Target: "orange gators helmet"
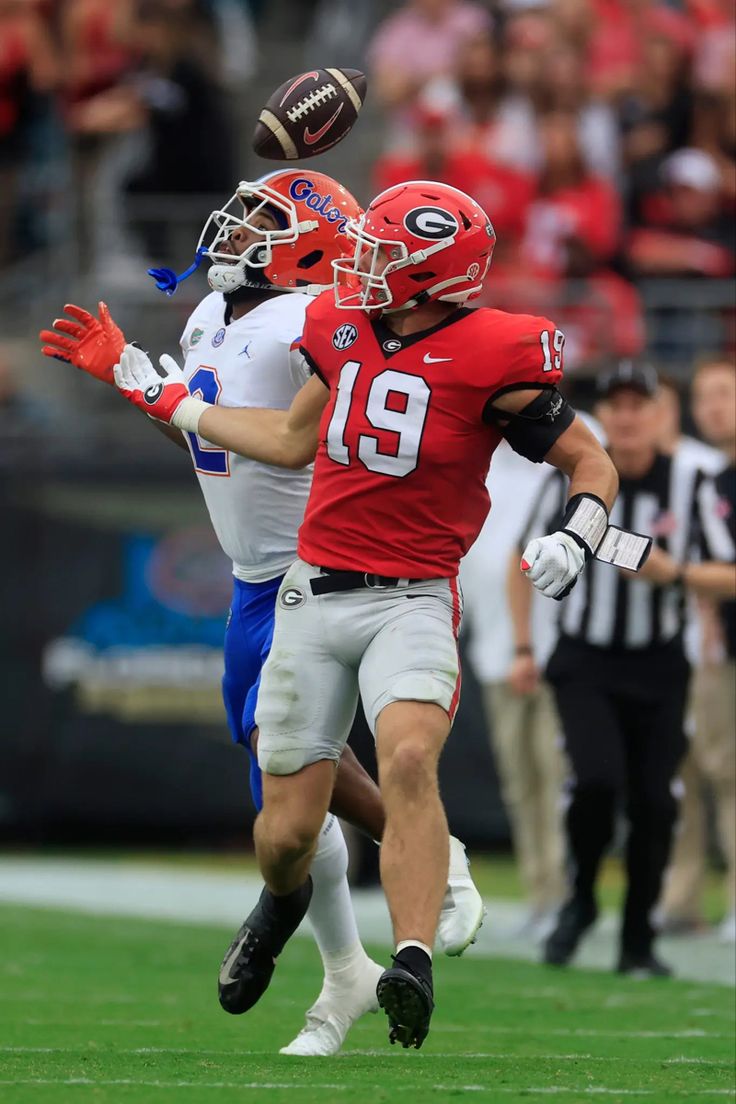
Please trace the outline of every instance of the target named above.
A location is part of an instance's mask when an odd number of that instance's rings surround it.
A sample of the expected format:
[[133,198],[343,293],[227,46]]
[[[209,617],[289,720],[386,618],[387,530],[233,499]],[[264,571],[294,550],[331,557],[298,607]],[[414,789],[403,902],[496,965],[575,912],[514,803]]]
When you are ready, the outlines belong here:
[[354,244],[353,257],[333,261],[336,302],[338,307],[381,312],[412,308],[430,300],[461,304],[479,295],[490,264],[496,236],[489,217],[476,201],[462,191],[445,184],[429,181],[411,181],[396,185],[379,194],[370,204],[362,217],[347,224],[347,235]]
[[[318,292],[332,285],[332,262],[350,250],[346,232],[348,222],[360,218],[362,211],[357,201],[340,183],[322,173],[303,169],[289,169],[272,172],[253,182],[242,181],[224,208],[211,212],[200,237],[197,251],[212,262],[208,275],[209,287],[218,292],[230,292],[242,286]],[[256,239],[240,256],[236,256],[224,245],[237,228],[246,228]],[[277,229],[266,229],[256,224],[258,213],[266,212],[277,221]]]

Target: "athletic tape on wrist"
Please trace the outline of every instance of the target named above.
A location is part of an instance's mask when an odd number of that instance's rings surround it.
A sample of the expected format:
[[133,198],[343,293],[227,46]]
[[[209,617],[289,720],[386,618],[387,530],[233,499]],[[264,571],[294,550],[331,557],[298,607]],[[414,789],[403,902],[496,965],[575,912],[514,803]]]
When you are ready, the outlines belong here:
[[185,432],[198,433],[199,420],[204,412],[213,405],[195,398],[189,397],[182,400],[172,416],[170,424]]
[[562,529],[576,539],[583,547],[588,558],[594,556],[605,536],[608,525],[608,513],[601,500],[593,496],[585,494],[579,494],[572,497],[568,503]]
[[652,544],[652,538],[608,524],[608,513],[602,501],[595,496],[579,494],[569,500],[562,530],[569,533],[585,548],[587,558],[592,557],[600,561],[635,572],[639,570],[648,557]]

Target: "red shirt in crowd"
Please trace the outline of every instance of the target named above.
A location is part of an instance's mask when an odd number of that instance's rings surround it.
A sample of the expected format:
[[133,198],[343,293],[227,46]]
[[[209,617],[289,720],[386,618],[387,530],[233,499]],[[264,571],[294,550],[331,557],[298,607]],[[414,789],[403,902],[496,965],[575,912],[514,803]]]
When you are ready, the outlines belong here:
[[539,274],[562,275],[565,271],[567,258],[565,244],[569,238],[579,239],[598,264],[604,264],[613,256],[618,245],[622,218],[621,203],[617,192],[611,182],[601,177],[588,177],[579,184],[535,199],[528,210],[522,249],[522,260]]

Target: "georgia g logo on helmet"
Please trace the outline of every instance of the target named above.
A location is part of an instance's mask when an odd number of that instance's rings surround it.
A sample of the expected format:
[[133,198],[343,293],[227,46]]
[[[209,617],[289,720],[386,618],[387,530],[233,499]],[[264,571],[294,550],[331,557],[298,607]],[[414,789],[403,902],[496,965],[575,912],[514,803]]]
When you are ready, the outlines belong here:
[[404,225],[411,234],[426,239],[436,241],[451,237],[458,233],[459,225],[455,216],[445,209],[434,206],[424,206],[411,209],[404,217]]

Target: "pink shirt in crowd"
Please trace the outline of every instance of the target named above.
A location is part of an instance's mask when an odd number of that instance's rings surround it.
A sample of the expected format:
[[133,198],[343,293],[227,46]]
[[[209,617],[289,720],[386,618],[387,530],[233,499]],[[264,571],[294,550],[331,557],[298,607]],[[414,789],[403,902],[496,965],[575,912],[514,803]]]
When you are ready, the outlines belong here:
[[379,28],[369,48],[369,61],[373,69],[395,66],[421,79],[450,71],[454,65],[459,49],[469,38],[490,28],[492,22],[489,12],[470,0],[456,0],[441,19],[431,22],[418,8],[410,4],[389,17]]

